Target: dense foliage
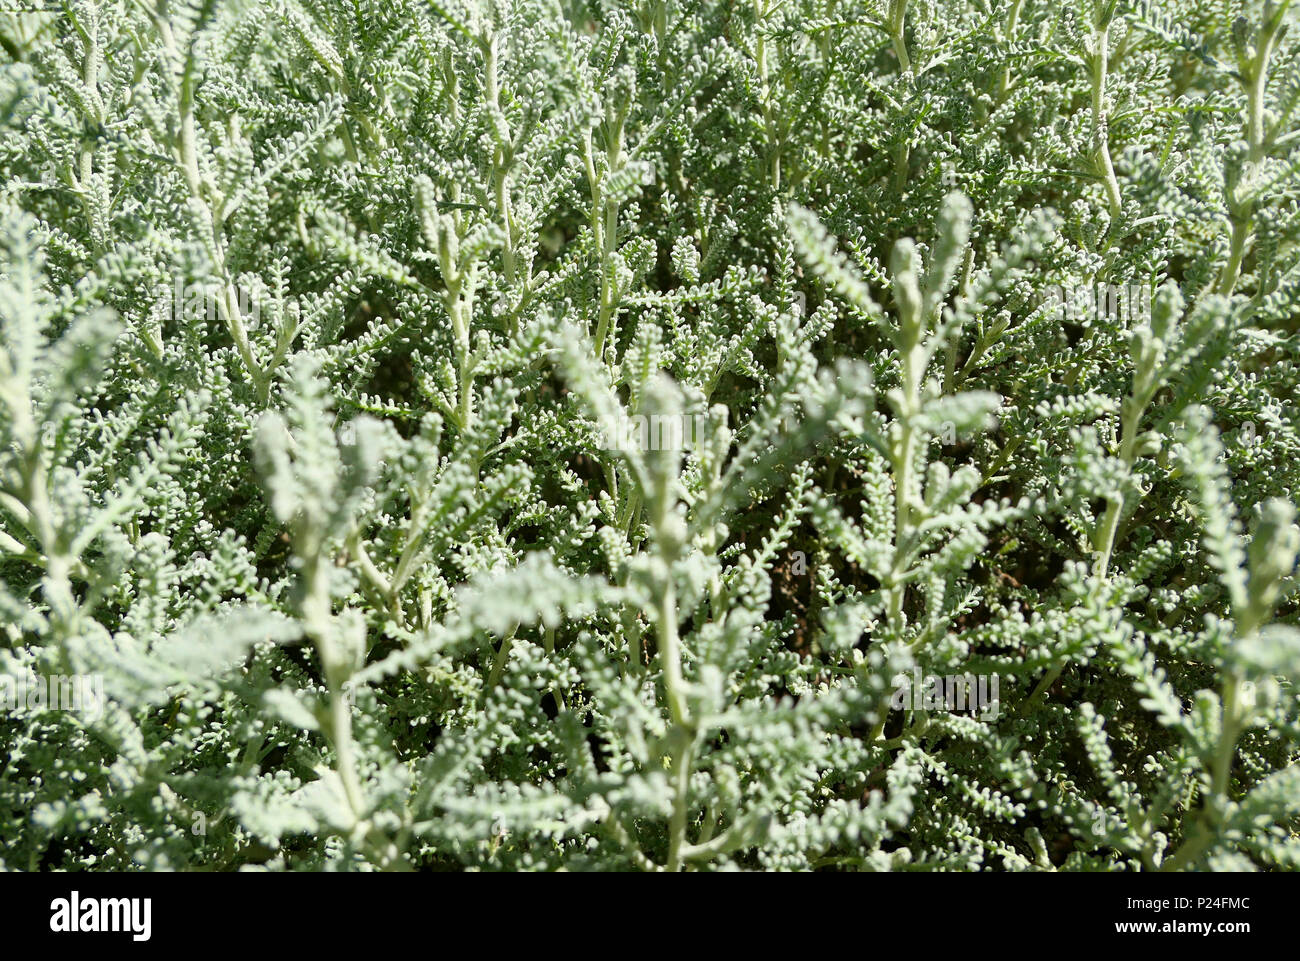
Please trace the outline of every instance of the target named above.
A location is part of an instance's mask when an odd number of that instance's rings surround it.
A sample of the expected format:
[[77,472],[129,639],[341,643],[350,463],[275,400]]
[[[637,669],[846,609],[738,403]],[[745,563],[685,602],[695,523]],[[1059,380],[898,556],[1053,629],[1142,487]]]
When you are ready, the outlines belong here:
[[[1300,632],[1297,625],[1300,309],[1300,54],[1289,0],[1083,0],[566,0],[438,4],[409,0],[70,0],[0,8],[0,672],[0,866],[12,869],[1295,869],[1300,862]],[[967,711],[896,693],[908,677],[990,680],[998,702]],[[102,692],[69,709],[51,696],[59,677]]]

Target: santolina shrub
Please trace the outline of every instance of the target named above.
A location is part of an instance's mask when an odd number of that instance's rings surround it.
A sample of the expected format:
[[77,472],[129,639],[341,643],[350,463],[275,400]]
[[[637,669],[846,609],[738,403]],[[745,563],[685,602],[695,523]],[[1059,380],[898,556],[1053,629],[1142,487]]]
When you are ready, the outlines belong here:
[[1300,58],[1290,1],[790,0],[470,3],[403,0],[74,0],[0,10],[0,860],[5,869],[439,869],[1294,870],[1300,862],[1300,633],[1297,626],[1300,298]]

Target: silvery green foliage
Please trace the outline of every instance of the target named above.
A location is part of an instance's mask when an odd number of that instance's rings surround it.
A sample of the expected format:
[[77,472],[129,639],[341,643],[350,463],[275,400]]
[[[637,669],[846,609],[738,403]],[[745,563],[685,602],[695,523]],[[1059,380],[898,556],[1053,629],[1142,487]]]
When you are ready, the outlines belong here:
[[[0,719],[0,864],[11,869],[1283,869],[1300,867],[1300,638],[1295,567],[1300,470],[1299,55],[1290,1],[835,0],[423,3],[400,0],[73,0],[0,12],[0,652],[4,676],[93,675],[104,680],[102,712],[17,704]],[[1001,709],[993,716],[890,706],[897,676],[997,674]],[[688,444],[611,443],[608,424],[692,424]],[[1120,312],[1095,289],[1138,292]]]

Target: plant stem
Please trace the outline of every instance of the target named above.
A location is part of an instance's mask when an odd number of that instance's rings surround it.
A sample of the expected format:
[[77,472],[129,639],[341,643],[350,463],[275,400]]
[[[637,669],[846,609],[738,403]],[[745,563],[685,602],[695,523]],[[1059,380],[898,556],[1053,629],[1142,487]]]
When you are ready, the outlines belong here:
[[[1254,53],[1250,58],[1240,57],[1238,75],[1246,93],[1247,113],[1243,127],[1248,146],[1246,167],[1251,175],[1258,174],[1258,167],[1268,155],[1270,143],[1265,124],[1266,112],[1265,96],[1267,87],[1269,62],[1276,44],[1284,16],[1293,0],[1284,0],[1260,28]],[[1249,195],[1243,199],[1237,198],[1240,176],[1240,172],[1229,183],[1229,217],[1232,227],[1228,259],[1220,273],[1214,292],[1229,297],[1236,287],[1247,247],[1254,232],[1256,197]]]
[[[498,212],[501,219],[504,238],[502,249],[502,273],[507,288],[514,288],[516,273],[515,231],[511,194],[509,185],[511,161],[508,151],[510,145],[498,139],[498,123],[502,128],[499,87],[498,46],[498,37],[494,32],[481,41],[484,53],[486,97],[494,125],[493,134],[494,146],[493,150],[492,179]],[[517,315],[511,314],[511,333],[517,324]]]
[[908,0],[890,0],[888,14],[888,31],[890,35],[892,46],[899,63],[900,73],[904,74],[910,71],[912,67],[911,60],[906,47],[905,38],[905,22]]
[[1161,864],[1161,871],[1178,871],[1191,866],[1211,845],[1217,835],[1224,805],[1228,798],[1232,762],[1235,755],[1236,743],[1242,729],[1244,720],[1241,702],[1241,678],[1233,671],[1225,675],[1222,697],[1222,717],[1220,733],[1211,763],[1211,776],[1210,793],[1204,800],[1202,809],[1189,835],[1175,852]]
[[208,230],[204,240],[222,287],[221,294],[216,300],[218,314],[228,331],[260,401],[265,404],[269,398],[269,378],[255,359],[235,287],[226,264],[224,231],[221,215],[207,199],[199,168],[194,110],[194,76],[189,61],[193,55],[182,58],[169,22],[164,13],[155,18],[164,46],[173,57],[181,58],[184,64],[179,95],[179,133],[177,149],[191,200],[204,214]]
[[1092,36],[1091,66],[1092,94],[1092,134],[1094,154],[1102,176],[1112,222],[1118,219],[1122,211],[1122,199],[1111,156],[1108,139],[1108,120],[1105,104],[1109,57],[1109,21],[1103,23],[1099,21],[1095,24]]
[[[1123,493],[1108,499],[1107,508],[1095,539],[1096,547],[1096,557],[1094,563],[1094,576],[1104,579],[1107,575],[1123,510]],[[1145,404],[1140,403],[1136,395],[1131,395],[1125,402],[1126,413],[1122,420],[1119,459],[1130,472],[1136,460],[1136,442],[1141,418],[1145,410]]]
[[648,500],[660,568],[655,581],[656,640],[664,684],[665,698],[672,727],[668,741],[672,755],[671,779],[673,795],[669,827],[667,869],[676,872],[682,867],[688,812],[690,775],[695,753],[697,732],[690,711],[682,668],[674,566],[682,551],[682,538],[673,509],[676,500],[674,491],[675,473],[669,469],[670,459],[665,458],[654,473]]
[[[1004,41],[1010,42],[1014,37],[1023,5],[1024,0],[1012,0],[1004,31]],[[995,103],[1001,103],[1006,97],[1011,87],[1011,68],[1009,62],[1003,69],[999,77],[995,98]]]
[[[895,495],[894,555],[887,592],[889,624],[899,634],[905,626],[904,601],[905,585],[902,581],[910,560],[910,552],[905,549],[911,532],[912,522],[911,489],[913,485],[912,464],[916,456],[917,430],[915,421],[921,407],[920,394],[926,354],[917,330],[910,337],[905,333],[900,352],[902,371],[901,405],[897,411],[898,429],[891,445],[891,458]],[[903,328],[911,326],[904,320]]]

